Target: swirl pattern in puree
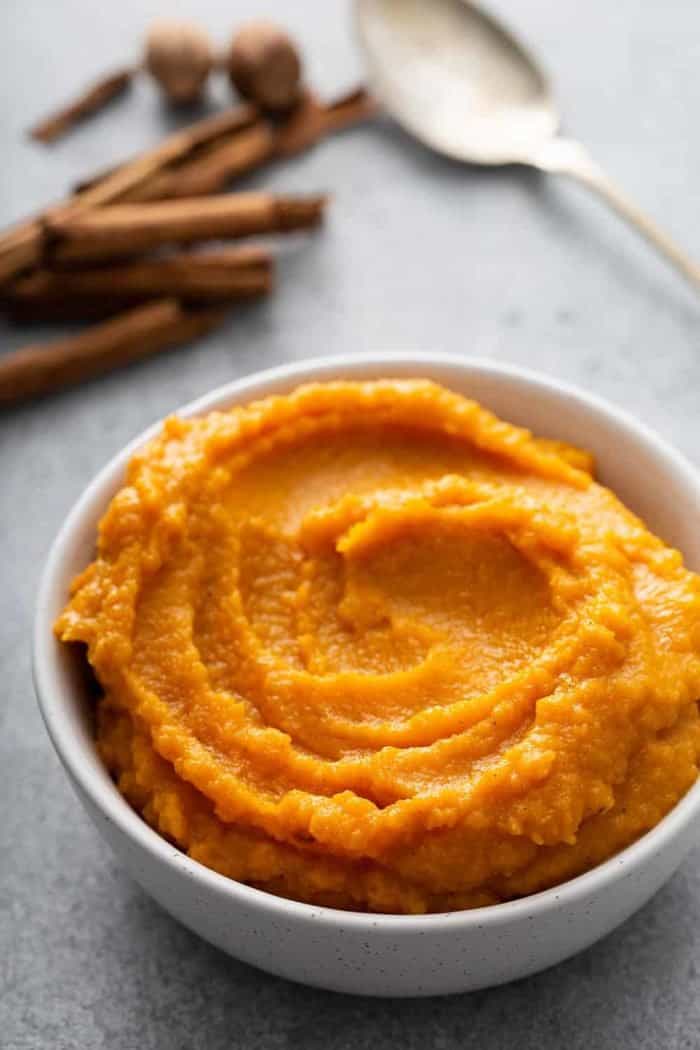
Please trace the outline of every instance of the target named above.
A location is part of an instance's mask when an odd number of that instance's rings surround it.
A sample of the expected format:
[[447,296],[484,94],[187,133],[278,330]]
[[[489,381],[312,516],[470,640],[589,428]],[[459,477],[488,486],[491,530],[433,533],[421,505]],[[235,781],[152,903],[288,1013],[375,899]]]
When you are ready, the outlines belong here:
[[55,628],[64,641],[83,642],[104,694],[98,710],[98,745],[123,794],[155,828],[202,863],[236,879],[303,901],[386,912],[436,911],[499,902],[550,886],[596,865],[656,824],[696,779],[700,750],[700,580],[593,476],[588,456],[504,423],[473,402],[425,380],[323,383],[196,420],[172,419],[136,457],[100,525],[97,560],[74,582],[72,597]]

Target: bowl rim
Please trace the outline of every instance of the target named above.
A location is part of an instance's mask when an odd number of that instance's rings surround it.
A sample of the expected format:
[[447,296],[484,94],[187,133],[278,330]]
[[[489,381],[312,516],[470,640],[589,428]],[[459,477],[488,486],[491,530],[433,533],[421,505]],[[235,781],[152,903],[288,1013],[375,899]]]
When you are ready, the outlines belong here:
[[[32,653],[32,671],[39,708],[50,739],[70,778],[104,817],[156,861],[175,868],[194,883],[241,906],[278,917],[367,933],[380,927],[397,935],[434,932],[446,928],[480,930],[559,910],[629,876],[656,856],[700,814],[700,777],[660,822],[629,846],[584,873],[555,886],[521,898],[475,909],[414,915],[349,911],[292,900],[233,880],[193,860],[151,828],[110,783],[98,778],[83,760],[84,748],[62,717],[63,705],[53,644],[51,600],[61,576],[64,553],[84,517],[93,513],[95,503],[112,484],[133,453],[160,430],[162,419],[148,427],[113,456],[91,480],[71,508],[51,546],[40,580],[36,601]],[[379,352],[321,356],[258,371],[224,384],[174,410],[179,416],[194,416],[268,394],[256,392],[258,388],[327,380],[378,368],[422,368],[429,379],[431,369],[451,369],[465,378],[477,374],[519,382],[579,405],[621,429],[661,460],[663,467],[695,491],[700,505],[700,474],[685,456],[630,413],[583,389],[527,368],[483,358],[431,352]]]

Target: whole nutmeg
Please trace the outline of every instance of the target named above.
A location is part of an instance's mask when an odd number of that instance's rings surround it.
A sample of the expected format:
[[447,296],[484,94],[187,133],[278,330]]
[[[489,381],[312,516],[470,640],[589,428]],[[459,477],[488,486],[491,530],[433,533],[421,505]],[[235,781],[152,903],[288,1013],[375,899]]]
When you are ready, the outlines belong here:
[[228,71],[232,83],[242,97],[258,105],[262,110],[274,113],[287,111],[298,102],[301,94],[301,78],[302,66],[298,50],[287,34],[283,30],[271,23],[263,21],[254,21],[241,28],[234,36],[228,52]]
[[214,52],[208,35],[196,24],[184,21],[163,20],[154,23],[149,30],[146,41],[144,65],[156,80],[169,101],[178,104],[192,103],[201,95],[207,78],[214,65]]

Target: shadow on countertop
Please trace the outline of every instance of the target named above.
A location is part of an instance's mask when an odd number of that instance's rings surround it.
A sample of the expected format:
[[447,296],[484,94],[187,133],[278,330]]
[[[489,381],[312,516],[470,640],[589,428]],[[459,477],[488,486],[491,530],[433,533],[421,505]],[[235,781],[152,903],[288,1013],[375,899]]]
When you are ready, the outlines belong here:
[[682,873],[644,909],[600,943],[571,960],[537,976],[504,987],[458,996],[417,1000],[358,998],[311,989],[269,976],[225,956],[176,924],[120,874],[116,879],[128,919],[121,930],[118,966],[130,988],[128,1030],[146,1037],[140,1045],[197,1048],[285,1046],[314,1050],[399,1048],[403,1050],[468,1047],[564,1048],[569,1049],[692,1047],[700,1016],[696,1005],[693,1019],[679,1002],[675,1036],[657,1026],[656,1001],[664,998],[667,1017],[675,991],[697,981],[691,926],[700,919],[697,894],[691,892],[687,874]]

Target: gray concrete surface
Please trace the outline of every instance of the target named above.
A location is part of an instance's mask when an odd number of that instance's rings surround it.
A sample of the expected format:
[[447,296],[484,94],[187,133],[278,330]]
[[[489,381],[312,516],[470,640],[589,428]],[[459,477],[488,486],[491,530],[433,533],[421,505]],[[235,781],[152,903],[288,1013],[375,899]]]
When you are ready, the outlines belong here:
[[[253,182],[293,190],[330,189],[334,196],[327,229],[284,259],[278,294],[267,304],[244,310],[221,332],[200,343],[0,417],[0,1045],[7,1050],[286,1048],[532,1048],[674,1050],[699,1046],[700,850],[652,903],[605,941],[563,966],[517,985],[449,1000],[402,1002],[361,1001],[309,990],[264,975],[225,957],[174,923],[128,880],[90,828],[49,746],[37,711],[30,678],[29,635],[37,579],[51,539],[80,490],[109,456],[146,425],[197,394],[257,368],[317,354],[373,349],[437,348],[529,365],[607,396],[642,417],[700,464],[700,303],[661,262],[582,190],[523,172],[469,170],[430,156],[387,125],[339,138]],[[614,176],[699,258],[700,8],[695,0],[659,4],[598,0],[500,0],[494,3],[541,53],[556,80],[569,129],[580,135]],[[84,81],[134,53],[147,19],[177,5],[151,0],[4,0],[0,6],[0,221],[4,224],[59,196],[71,180],[150,143],[173,123],[146,85],[87,128],[49,150],[26,142],[24,128]],[[234,22],[261,10],[286,21],[304,43],[313,80],[324,90],[342,89],[361,74],[347,4],[193,0],[176,8],[196,14],[222,39]],[[0,353],[26,341],[27,334],[2,327]]]

